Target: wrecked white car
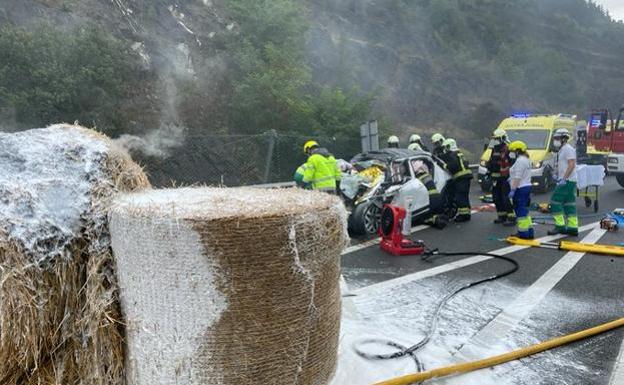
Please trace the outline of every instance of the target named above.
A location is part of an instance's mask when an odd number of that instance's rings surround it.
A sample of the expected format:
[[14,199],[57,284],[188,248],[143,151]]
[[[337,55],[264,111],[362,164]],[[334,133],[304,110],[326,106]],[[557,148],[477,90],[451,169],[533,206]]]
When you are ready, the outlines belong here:
[[444,163],[427,152],[418,152],[405,149],[386,149],[378,151],[359,154],[352,159],[353,170],[343,175],[341,183],[341,191],[346,205],[350,212],[349,221],[349,230],[353,235],[376,234],[379,227],[382,209],[385,204],[392,204],[402,207],[411,212],[413,223],[423,222],[432,216],[428,189],[416,176],[420,168],[424,167],[431,176],[444,202],[444,215],[448,218],[454,217],[457,210],[451,199],[450,184],[451,176],[444,168]]

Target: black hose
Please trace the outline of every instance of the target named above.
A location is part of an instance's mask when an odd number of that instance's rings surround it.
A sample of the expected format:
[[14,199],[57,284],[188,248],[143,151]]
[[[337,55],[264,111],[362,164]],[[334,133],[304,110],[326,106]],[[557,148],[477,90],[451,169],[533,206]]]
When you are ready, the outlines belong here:
[[378,339],[371,339],[360,341],[358,345],[379,344],[388,346],[397,349],[395,353],[381,354],[372,354],[364,352],[355,345],[354,349],[358,355],[366,359],[373,360],[391,360],[409,356],[414,359],[418,372],[424,371],[424,366],[416,356],[416,352],[425,346],[431,339],[436,331],[441,311],[448,302],[451,299],[464,290],[511,275],[519,269],[519,264],[514,260],[510,258],[490,253],[472,252],[467,252],[445,253],[436,250],[427,250],[423,256],[423,260],[430,261],[432,257],[439,256],[449,257],[456,256],[486,256],[497,259],[503,260],[513,265],[513,267],[501,273],[469,283],[446,295],[438,304],[429,325],[427,333],[423,339],[412,346],[406,347],[393,341]]

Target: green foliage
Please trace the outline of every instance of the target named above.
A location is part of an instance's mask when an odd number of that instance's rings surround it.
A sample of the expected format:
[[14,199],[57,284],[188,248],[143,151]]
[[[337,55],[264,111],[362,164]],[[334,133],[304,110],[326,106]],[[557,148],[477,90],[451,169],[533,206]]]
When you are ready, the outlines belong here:
[[0,108],[13,111],[18,125],[26,127],[43,126],[51,123],[80,121],[85,124],[96,126],[109,132],[128,128],[119,112],[140,88],[143,81],[137,58],[126,45],[100,30],[93,28],[80,29],[72,32],[62,32],[51,26],[43,26],[32,31],[13,27],[5,27],[0,30],[0,86]]
[[228,5],[240,28],[240,34],[230,44],[236,66],[230,109],[230,126],[235,132],[252,133],[261,132],[273,129],[279,132],[290,133],[297,132],[310,135],[314,132],[330,135],[352,133],[370,114],[373,98],[369,96],[360,97],[355,89],[346,93],[339,89],[329,89],[312,84],[311,72],[305,63],[304,53],[305,33],[308,27],[304,14],[304,7],[300,0],[229,0]]
[[466,128],[481,137],[488,137],[494,129],[498,126],[500,122],[505,116],[505,114],[500,107],[491,102],[484,102],[486,103],[479,104],[469,115],[464,128]]

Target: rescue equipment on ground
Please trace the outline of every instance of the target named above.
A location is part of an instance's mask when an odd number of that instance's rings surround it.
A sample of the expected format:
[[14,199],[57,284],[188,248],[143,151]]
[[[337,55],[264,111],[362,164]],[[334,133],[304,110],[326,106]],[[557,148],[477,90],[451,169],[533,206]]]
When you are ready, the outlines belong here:
[[610,322],[588,329],[564,336],[559,337],[537,344],[523,348],[507,353],[476,361],[457,364],[420,373],[400,377],[385,381],[379,382],[373,385],[408,385],[421,382],[429,379],[457,375],[491,367],[533,355],[568,344],[585,339],[593,337],[624,326],[624,317]]
[[618,230],[618,221],[610,216],[607,216],[600,221],[600,228],[606,230],[610,232],[617,232]]
[[559,242],[542,242],[538,240],[527,240],[516,237],[507,237],[507,242],[514,245],[553,249],[577,252],[589,253],[616,256],[624,256],[624,247],[611,245],[594,244],[590,244],[578,242],[561,241]]
[[392,205],[385,205],[382,211],[381,218],[381,224],[379,228],[379,234],[382,238],[380,245],[382,250],[394,256],[421,255],[425,252],[425,247],[423,241],[413,241],[405,238],[409,233],[411,226],[411,218],[407,218],[407,209]]
[[[436,331],[441,312],[448,302],[457,295],[463,291],[476,286],[508,276],[516,272],[519,268],[519,264],[514,260],[510,258],[491,253],[471,252],[466,252],[446,253],[438,251],[437,249],[431,250],[424,250],[423,260],[428,262],[435,257],[474,256],[488,257],[505,261],[513,266],[501,273],[468,283],[451,292],[444,297],[438,304],[429,323],[425,337],[417,343],[408,347],[393,341],[381,339],[370,339],[362,340],[354,346],[355,352],[360,356],[366,359],[373,360],[389,360],[407,357],[411,357],[415,362],[417,370],[421,372],[425,370],[424,365],[415,354],[431,340]],[[396,351],[389,353],[371,353],[363,351],[362,347],[367,346],[373,344],[392,348]]]
[[531,206],[531,210],[540,212],[541,213],[546,214],[550,213],[551,208],[549,203],[532,203]]

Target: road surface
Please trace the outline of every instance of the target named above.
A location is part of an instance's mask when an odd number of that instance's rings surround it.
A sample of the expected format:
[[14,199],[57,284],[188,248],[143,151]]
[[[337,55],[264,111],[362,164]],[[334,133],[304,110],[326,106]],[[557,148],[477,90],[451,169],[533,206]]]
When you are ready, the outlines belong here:
[[[478,212],[469,223],[451,224],[443,231],[422,226],[416,227],[412,238],[424,240],[428,247],[450,252],[467,251],[503,253],[519,263],[520,270],[511,276],[470,289],[458,295],[443,309],[433,340],[417,355],[427,369],[489,356],[624,317],[624,258],[591,255],[551,250],[511,247],[500,240],[516,230],[493,224],[494,212]],[[480,257],[437,258],[431,261],[423,261],[419,256],[393,257],[381,252],[375,240],[352,240],[352,245],[342,257],[342,269],[345,280],[344,315],[339,368],[335,383],[354,385],[366,384],[415,371],[415,364],[410,358],[391,362],[369,362],[353,354],[353,344],[370,337],[381,337],[407,344],[418,342],[425,334],[437,304],[444,295],[469,282],[492,275],[507,268],[507,262]],[[451,379],[428,381],[432,384],[579,384],[624,385],[624,330],[617,330],[599,337],[498,367]],[[578,240],[592,243],[615,244],[624,242],[624,231],[609,233],[599,229],[597,224],[603,215],[597,215],[578,200],[583,231]],[[624,206],[624,191],[612,178],[608,178],[600,193],[601,213]],[[389,352],[389,348],[377,345],[365,345],[366,352]],[[545,237],[550,226],[537,224],[536,237]],[[478,188],[473,185],[472,206],[480,206]],[[549,195],[535,195],[533,201],[548,202]],[[534,213],[540,223],[548,220],[542,215]]]

